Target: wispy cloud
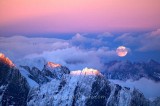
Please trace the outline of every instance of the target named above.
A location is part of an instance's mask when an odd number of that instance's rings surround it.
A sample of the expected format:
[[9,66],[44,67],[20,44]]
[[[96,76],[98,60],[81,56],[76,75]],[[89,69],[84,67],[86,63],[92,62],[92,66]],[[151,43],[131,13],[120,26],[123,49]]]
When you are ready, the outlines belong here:
[[62,49],[68,47],[69,45],[70,44],[65,41],[66,40],[51,38],[53,39],[47,38],[29,38],[22,36],[15,36],[11,37],[0,37],[0,51],[5,53],[5,54],[10,56],[12,54],[15,58],[19,58],[19,57],[21,58],[29,54],[36,53],[42,53],[44,51],[50,51],[58,49]]
[[100,38],[107,37],[105,38],[109,37],[111,37],[115,36],[111,33],[109,32],[105,32],[101,34],[96,37]]
[[118,41],[123,42],[124,45],[132,46],[136,46],[136,50],[141,51],[151,51],[160,50],[160,42],[159,44],[160,38],[160,29],[157,29],[157,30],[146,33],[138,34],[130,33],[126,33],[116,38],[115,41],[116,42]]

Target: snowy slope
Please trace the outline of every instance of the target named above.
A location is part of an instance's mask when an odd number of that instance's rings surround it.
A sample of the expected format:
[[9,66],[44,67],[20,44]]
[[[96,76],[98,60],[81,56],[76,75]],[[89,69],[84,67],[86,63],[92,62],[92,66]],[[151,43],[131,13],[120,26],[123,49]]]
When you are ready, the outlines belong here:
[[[97,72],[97,70],[85,68],[85,69],[80,72],[82,73],[79,73],[79,71],[69,74],[71,75],[65,74],[67,75],[60,80],[56,79],[55,79],[48,83],[43,85],[39,88],[40,87],[35,88],[30,92],[28,102],[28,106],[38,106],[36,105],[43,106],[56,106],[54,105],[63,106],[67,106],[65,105],[71,106],[75,105],[86,106],[90,106],[94,105],[105,106],[105,105],[110,106],[125,106],[136,105],[134,106],[141,105],[147,105],[147,101],[142,94],[135,90],[131,90],[128,88],[124,88],[118,85],[113,84],[106,80],[105,77],[100,74],[96,74],[92,72]],[[91,74],[84,74],[84,72],[89,73]],[[135,98],[139,98],[138,100]]]
[[31,75],[28,71],[23,68],[19,67],[20,72],[23,77],[25,77],[28,83],[31,88],[39,85],[39,84],[30,78],[28,77]]

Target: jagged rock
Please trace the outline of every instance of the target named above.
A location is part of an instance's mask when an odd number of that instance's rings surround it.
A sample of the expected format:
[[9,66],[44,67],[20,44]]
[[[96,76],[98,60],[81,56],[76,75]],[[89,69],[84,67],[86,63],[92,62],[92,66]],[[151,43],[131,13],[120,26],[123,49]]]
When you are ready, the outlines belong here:
[[124,81],[129,80],[127,79],[137,80],[142,79],[140,78],[144,77],[148,79],[151,79],[155,81],[160,81],[160,64],[157,62],[153,60],[149,60],[151,61],[144,63],[146,62],[137,62],[133,63],[129,61],[113,61],[105,64],[105,71],[103,71],[103,73],[106,77],[108,79],[116,79]]
[[3,57],[1,54],[0,59],[0,105],[4,106],[13,105],[20,106],[24,106],[28,104],[26,104],[27,96],[29,91],[29,87],[27,82],[25,78],[21,75],[19,71],[9,59],[3,55]]
[[[148,100],[144,98],[143,94],[135,89],[126,88],[110,82],[97,70],[91,69],[86,68],[82,70],[71,72],[67,67],[57,64],[50,62],[44,65],[42,70],[36,67],[32,66],[32,68],[29,66],[22,66],[17,68],[12,62],[12,61],[7,58],[2,54],[0,54],[0,105],[5,105],[26,106],[24,105],[33,106],[56,106],[54,105],[63,106],[67,105],[70,106],[78,106],[76,105],[85,106],[91,106],[95,105],[102,106],[147,106],[152,105],[159,106],[159,98],[149,104]],[[130,63],[128,63],[127,67],[130,68]],[[155,65],[155,62],[152,62],[152,65]],[[126,68],[121,68],[124,69]]]
[[48,62],[44,67],[42,71],[44,75],[49,77],[52,78],[61,79],[65,74],[69,74],[70,72],[70,70],[66,67],[59,64],[54,63],[52,62]]
[[[41,71],[37,68],[36,67],[32,67],[32,69],[29,68],[31,67],[25,66],[21,66],[21,68],[22,68],[29,72],[30,74],[29,73],[28,77],[36,82],[41,85],[41,84],[46,83],[50,81],[50,79],[45,76],[42,72],[43,71]],[[23,71],[23,70],[22,69],[22,71]]]
[[160,97],[157,97],[154,101],[150,102],[150,106],[160,106]]
[[[81,73],[77,72],[72,73],[69,75],[66,74],[64,78],[61,80],[54,79],[50,82],[34,89],[32,91],[28,96],[33,99],[30,99],[29,99],[27,104],[30,106],[34,106],[38,105],[43,106],[50,106],[54,105],[65,106],[63,105],[74,106],[80,105],[83,106],[91,106],[95,105],[104,106],[127,106],[138,105],[147,106],[148,104],[147,100],[146,100],[142,94],[138,93],[138,91],[137,90],[133,90],[133,91],[127,88],[124,88],[118,85],[115,85],[106,80],[105,77],[98,73],[97,74],[93,73],[98,71],[97,70],[89,69],[85,68]],[[62,81],[65,82],[61,87]],[[92,73],[94,74],[92,76],[91,72]],[[86,73],[85,75],[84,73],[85,71]],[[86,74],[88,73],[90,73],[91,74]],[[60,87],[61,89],[58,88]]]

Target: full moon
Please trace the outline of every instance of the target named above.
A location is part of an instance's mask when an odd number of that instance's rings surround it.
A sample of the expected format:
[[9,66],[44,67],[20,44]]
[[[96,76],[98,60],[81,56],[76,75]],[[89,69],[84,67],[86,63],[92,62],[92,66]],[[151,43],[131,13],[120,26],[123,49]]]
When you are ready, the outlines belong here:
[[121,57],[123,57],[127,55],[128,51],[126,47],[124,46],[119,46],[116,50],[117,55]]

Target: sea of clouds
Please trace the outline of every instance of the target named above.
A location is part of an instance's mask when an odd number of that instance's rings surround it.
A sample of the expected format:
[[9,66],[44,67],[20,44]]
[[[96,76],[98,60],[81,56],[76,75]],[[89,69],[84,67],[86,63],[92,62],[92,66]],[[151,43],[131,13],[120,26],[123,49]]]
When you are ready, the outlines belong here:
[[[153,51],[152,53],[154,53],[154,51],[160,51],[160,29],[157,30],[145,33],[138,34],[130,33],[125,33],[121,35],[117,36],[112,34],[108,32],[103,33],[93,37],[84,35],[78,33],[74,35],[69,39],[63,39],[51,37],[52,38],[38,37],[30,37],[19,35],[8,37],[2,36],[4,37],[0,37],[0,52],[4,53],[7,57],[8,57],[15,63],[19,64],[34,65],[40,68],[43,68],[43,63],[44,65],[46,61],[50,61],[52,62],[61,64],[68,67],[71,70],[81,70],[86,67],[98,69],[98,70],[102,71],[106,70],[104,68],[105,62],[112,60],[116,60],[121,58],[117,56],[116,52],[116,48],[120,45],[125,45],[127,48],[129,52],[127,56],[126,57],[128,56],[132,57],[134,53],[134,51],[142,53]],[[115,83],[120,84],[120,85],[139,89],[148,98],[153,98],[160,95],[159,89],[160,87],[160,83],[156,83],[152,81],[146,79],[142,79],[134,82],[129,80],[125,82],[121,81],[112,81]],[[126,59],[124,56],[124,60],[127,60]],[[142,57],[143,59],[143,54]]]
[[84,35],[78,33],[74,35],[69,39],[65,39],[55,38],[54,37],[50,38],[41,37],[28,37],[20,35],[17,35],[9,37],[0,37],[0,52],[1,52],[8,56],[11,60],[16,61],[25,58],[43,58],[47,61],[50,61],[64,65],[68,67],[72,70],[83,69],[84,67],[88,67],[95,68],[101,70],[103,70],[103,66],[106,61],[119,59],[120,57],[117,56],[115,51],[118,45],[123,45],[127,46],[128,52],[129,50],[128,56],[132,56],[134,50],[135,51],[141,52],[150,51],[155,51],[153,50],[159,51],[160,49],[160,42],[159,44],[160,38],[160,29],[157,29],[157,30],[141,34],[127,33],[118,36],[111,34],[113,33],[106,32],[93,37]]

